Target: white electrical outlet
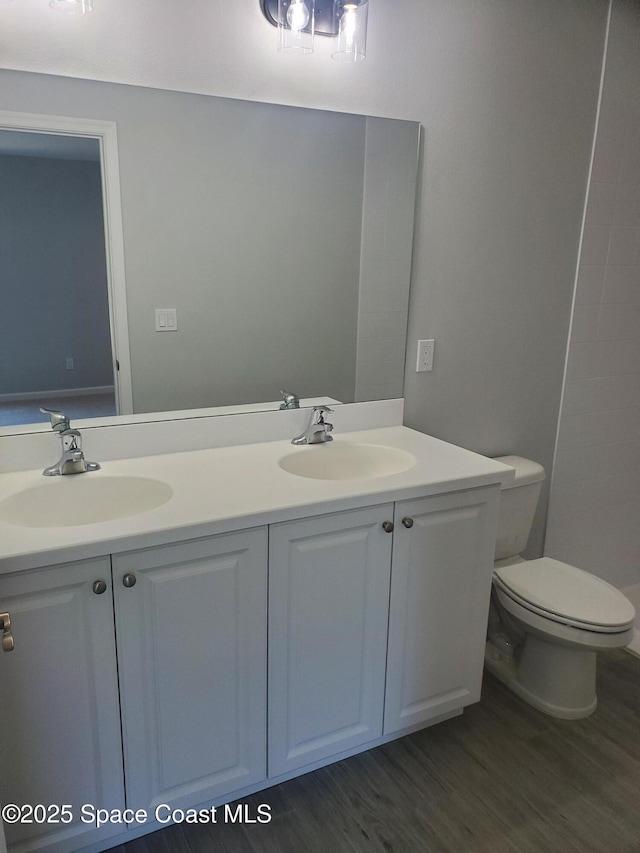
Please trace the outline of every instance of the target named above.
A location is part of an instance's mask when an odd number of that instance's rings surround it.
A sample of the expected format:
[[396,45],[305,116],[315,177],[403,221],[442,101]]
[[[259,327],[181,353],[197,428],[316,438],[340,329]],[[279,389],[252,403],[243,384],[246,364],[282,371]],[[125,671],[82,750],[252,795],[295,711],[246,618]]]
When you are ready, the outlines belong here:
[[434,347],[434,342],[433,338],[428,340],[418,340],[417,355],[416,372],[424,372],[433,370]]
[[68,357],[66,360],[66,369],[69,370],[73,370],[74,368],[74,361],[73,357]]

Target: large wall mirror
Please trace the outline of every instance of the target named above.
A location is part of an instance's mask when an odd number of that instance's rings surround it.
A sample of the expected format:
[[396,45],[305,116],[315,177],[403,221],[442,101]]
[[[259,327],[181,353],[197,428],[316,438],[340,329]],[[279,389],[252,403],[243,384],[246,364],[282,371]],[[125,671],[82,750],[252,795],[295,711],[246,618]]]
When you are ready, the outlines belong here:
[[[20,72],[0,71],[0,110],[44,117],[42,127],[32,126],[29,133],[0,124],[0,282],[3,309],[0,313],[0,426],[2,433],[32,431],[39,405],[60,406],[65,399],[72,414],[142,419],[151,413],[176,412],[182,416],[279,407],[281,389],[296,393],[304,402],[320,399],[349,402],[402,397],[420,127],[414,123]],[[46,133],[46,116],[113,123],[116,129],[123,268],[119,277],[109,264],[109,222],[103,221],[104,167],[96,140]],[[128,392],[119,398],[114,314],[119,304],[126,313]]]

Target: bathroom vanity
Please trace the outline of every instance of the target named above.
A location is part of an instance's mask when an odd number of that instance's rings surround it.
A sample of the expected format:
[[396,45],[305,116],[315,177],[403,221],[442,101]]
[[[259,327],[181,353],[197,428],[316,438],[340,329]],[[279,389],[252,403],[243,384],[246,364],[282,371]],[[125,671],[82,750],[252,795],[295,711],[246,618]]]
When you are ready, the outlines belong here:
[[[102,850],[170,823],[174,811],[228,802],[447,718],[479,699],[500,484],[513,475],[507,466],[400,426],[342,433],[329,445],[293,448],[289,441],[276,441],[104,462],[100,471],[74,477],[42,478],[40,470],[0,474],[0,611],[10,613],[14,651],[0,655],[2,802],[60,807],[41,819],[5,826],[10,850]],[[113,495],[104,505],[111,518],[78,524],[72,513],[76,494],[90,479],[96,483],[126,478],[158,481],[168,487],[171,496],[157,507],[113,519]],[[5,520],[19,493],[47,489],[46,500],[34,502],[34,515]],[[61,500],[70,508],[68,522],[41,527],[37,508]],[[347,479],[338,479],[331,453],[358,460]],[[112,810],[122,818],[97,826],[92,808]],[[100,515],[99,485],[94,510]]]

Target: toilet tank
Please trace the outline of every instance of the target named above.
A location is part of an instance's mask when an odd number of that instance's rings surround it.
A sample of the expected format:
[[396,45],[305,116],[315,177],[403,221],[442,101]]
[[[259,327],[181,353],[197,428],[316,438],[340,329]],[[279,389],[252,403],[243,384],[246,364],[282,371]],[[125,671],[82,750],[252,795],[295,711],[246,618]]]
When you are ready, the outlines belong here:
[[500,495],[500,506],[495,556],[495,561],[518,555],[525,549],[528,540],[545,474],[544,468],[538,463],[518,456],[505,456],[496,458],[496,460],[515,469],[515,480],[503,486]]

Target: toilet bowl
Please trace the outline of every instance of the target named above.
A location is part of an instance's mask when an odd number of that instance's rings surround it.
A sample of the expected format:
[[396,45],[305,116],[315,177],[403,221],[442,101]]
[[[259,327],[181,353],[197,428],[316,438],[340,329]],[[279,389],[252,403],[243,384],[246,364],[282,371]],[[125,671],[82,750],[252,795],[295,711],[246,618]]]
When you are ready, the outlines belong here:
[[544,469],[536,463],[519,457],[507,456],[497,460],[515,468],[515,481],[502,490],[485,661],[486,668],[529,704],[552,716],[564,719],[576,719],[588,716],[596,709],[596,656],[598,652],[623,647],[632,640],[635,610],[627,598],[616,588],[591,573],[548,557],[527,561],[519,555],[526,545],[544,476]]

